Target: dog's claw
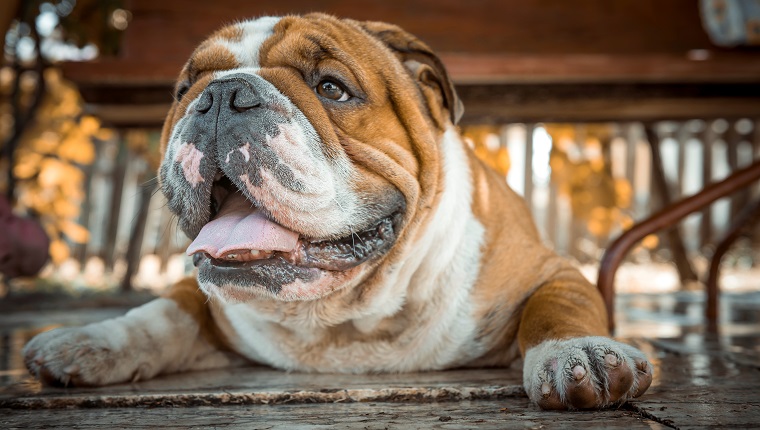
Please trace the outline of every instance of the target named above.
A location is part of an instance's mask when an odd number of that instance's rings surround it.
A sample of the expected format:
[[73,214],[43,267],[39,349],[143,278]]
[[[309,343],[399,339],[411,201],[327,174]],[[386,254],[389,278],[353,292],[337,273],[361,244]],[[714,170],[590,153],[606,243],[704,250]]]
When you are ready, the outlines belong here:
[[578,365],[573,368],[573,376],[576,381],[578,381],[584,378],[586,374],[586,369],[582,366]]
[[71,364],[62,370],[65,374],[70,375],[74,375],[79,373],[80,371],[80,366],[77,364]]
[[548,398],[551,394],[551,386],[546,382],[544,382],[541,387],[542,397],[544,398]]
[[605,362],[608,366],[613,367],[619,366],[618,365],[618,360],[616,355],[612,354],[606,354],[605,357]]
[[640,358],[635,360],[636,372],[637,387],[636,391],[633,395],[633,397],[639,397],[648,389],[652,382],[653,376],[653,372],[651,364],[645,359]]

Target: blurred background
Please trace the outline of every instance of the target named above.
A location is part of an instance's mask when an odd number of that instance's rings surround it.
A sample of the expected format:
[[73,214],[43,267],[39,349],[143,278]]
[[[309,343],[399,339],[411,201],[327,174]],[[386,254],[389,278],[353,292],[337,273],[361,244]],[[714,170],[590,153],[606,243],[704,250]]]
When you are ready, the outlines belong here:
[[[528,201],[545,242],[576,262],[594,282],[604,247],[637,221],[749,165],[760,155],[760,3],[754,0],[530,0],[380,0],[376,1],[116,0],[4,0],[0,6],[0,32],[5,35],[0,81],[0,296],[0,308],[35,307],[46,297],[98,297],[99,304],[118,293],[154,294],[192,271],[191,260],[183,254],[187,243],[156,187],[160,127],[171,100],[175,77],[197,44],[217,28],[243,18],[320,11],[357,19],[394,22],[418,36],[439,53],[454,79],[466,109],[461,126],[473,150]],[[630,252],[616,280],[621,293],[701,291],[711,256],[738,214],[760,197],[756,183],[685,219],[676,229],[647,237]],[[760,291],[760,229],[747,227],[722,261],[721,289],[735,292]]]

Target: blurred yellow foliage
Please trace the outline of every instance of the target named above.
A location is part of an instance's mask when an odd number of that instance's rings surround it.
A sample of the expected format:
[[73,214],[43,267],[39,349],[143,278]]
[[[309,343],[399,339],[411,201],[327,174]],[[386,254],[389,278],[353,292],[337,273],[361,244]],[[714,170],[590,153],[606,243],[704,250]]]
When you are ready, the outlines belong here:
[[50,250],[49,248],[51,258],[54,264],[59,264],[63,262],[70,257],[70,250],[68,245],[62,240],[57,239],[51,241]]
[[651,250],[655,249],[658,245],[659,243],[659,239],[657,235],[654,234],[646,236],[642,241],[640,245],[647,249]]
[[[552,148],[549,161],[552,180],[560,193],[569,197],[574,218],[585,221],[587,229],[593,235],[602,238],[607,237],[614,229],[631,225],[631,220],[624,210],[630,206],[632,199],[632,186],[625,178],[614,178],[610,170],[610,162],[607,158],[610,143],[615,134],[612,126],[608,124],[570,124],[552,123],[543,125],[552,140]],[[506,145],[501,142],[500,135],[502,131],[500,126],[465,126],[462,133],[478,158],[505,176],[510,169],[510,160]]]
[[[46,94],[37,112],[34,123],[27,129],[15,154],[13,172],[18,181],[16,193],[17,205],[39,216],[47,233],[51,238],[50,253],[54,263],[58,264],[70,257],[69,243],[86,243],[89,238],[89,231],[76,221],[80,214],[80,207],[84,197],[84,174],[81,168],[94,162],[96,153],[93,139],[111,138],[113,131],[101,127],[100,121],[91,116],[83,115],[81,98],[75,87],[63,79],[57,69],[49,68],[45,73]],[[14,72],[7,67],[0,70],[0,92],[8,95]],[[0,112],[0,137],[6,138],[12,127],[12,117],[2,108]],[[34,89],[35,81],[34,76],[24,76],[21,86],[27,97]],[[5,124],[11,117],[11,127]]]
[[89,238],[89,231],[85,228],[78,224],[66,219],[64,219],[59,222],[59,229],[70,239],[74,242],[79,244],[86,243]]
[[463,134],[467,142],[471,144],[473,150],[476,156],[487,165],[503,175],[507,174],[511,164],[507,147],[501,141],[499,136],[500,128],[495,126],[470,126],[462,130]]
[[80,212],[79,206],[75,204],[71,201],[62,197],[60,197],[53,201],[52,208],[53,212],[58,218],[65,219],[72,219],[79,216]]
[[14,174],[17,179],[21,180],[28,179],[38,173],[40,165],[44,157],[40,154],[35,152],[27,152],[19,154],[16,160],[16,164],[14,167]]
[[83,145],[82,141],[90,138],[91,134],[80,133],[72,133],[59,145],[57,153],[61,159],[68,160],[74,163],[85,165],[90,164],[94,161],[95,155],[94,145]]
[[630,206],[632,197],[632,189],[630,184],[625,178],[614,178],[610,170],[610,162],[605,155],[614,134],[611,126],[606,124],[548,124],[544,127],[552,138],[553,145],[550,157],[550,164],[552,171],[552,178],[561,194],[567,195],[570,200],[574,219],[585,220],[587,229],[595,237],[606,238],[615,228],[628,226],[632,223],[624,210]]
[[83,116],[79,122],[79,127],[82,133],[86,135],[93,135],[99,131],[100,127],[100,121],[96,118],[92,116]]

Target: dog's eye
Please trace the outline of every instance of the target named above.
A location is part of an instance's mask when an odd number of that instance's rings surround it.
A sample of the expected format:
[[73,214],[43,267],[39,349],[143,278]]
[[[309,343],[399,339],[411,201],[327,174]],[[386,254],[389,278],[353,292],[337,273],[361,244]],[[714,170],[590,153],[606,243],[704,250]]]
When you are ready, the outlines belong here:
[[342,86],[335,82],[331,80],[323,80],[317,85],[315,89],[316,93],[322,97],[335,101],[344,102],[342,101],[347,101],[350,97],[348,93]]
[[175,93],[175,100],[179,102],[183,97],[189,90],[191,86],[191,84],[187,81],[182,81],[178,86]]

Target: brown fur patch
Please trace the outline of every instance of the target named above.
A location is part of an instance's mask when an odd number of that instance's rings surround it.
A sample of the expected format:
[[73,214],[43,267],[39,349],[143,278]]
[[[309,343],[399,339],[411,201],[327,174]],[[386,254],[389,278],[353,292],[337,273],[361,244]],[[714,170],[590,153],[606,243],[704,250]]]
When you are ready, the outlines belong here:
[[213,43],[209,45],[196,50],[187,66],[189,78],[191,82],[195,82],[199,76],[203,76],[204,74],[220,70],[227,70],[235,68],[239,66],[239,64],[233,53],[226,48],[218,44]]
[[209,37],[209,39],[222,39],[233,42],[237,42],[241,40],[243,35],[243,31],[239,25],[233,24],[222,28],[213,33]]
[[517,335],[521,351],[548,339],[607,334],[604,307],[600,294],[570,263],[542,245],[526,203],[507,186],[504,177],[484,165],[472,152],[468,150],[473,178],[474,192],[472,206],[473,213],[486,229],[481,269],[473,299],[478,309],[476,318],[479,322],[479,330],[484,341],[491,346],[491,354],[497,356],[509,349]]
[[601,297],[596,289],[584,279],[576,279],[581,274],[568,271],[564,276],[556,276],[553,280],[542,286],[531,295],[522,314],[518,339],[520,349],[523,353],[528,349],[548,339],[564,339],[573,337],[592,336],[608,336],[606,312]]

